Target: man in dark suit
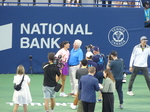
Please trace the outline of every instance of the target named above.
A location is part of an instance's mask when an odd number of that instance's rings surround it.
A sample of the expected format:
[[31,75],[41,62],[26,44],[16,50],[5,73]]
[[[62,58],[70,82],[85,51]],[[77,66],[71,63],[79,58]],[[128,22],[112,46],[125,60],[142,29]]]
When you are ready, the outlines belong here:
[[95,91],[99,91],[100,90],[98,82],[98,79],[95,78],[94,75],[96,71],[96,68],[92,66],[93,67],[89,67],[88,70],[89,73],[86,75],[81,77],[79,85],[79,89],[81,90],[80,95],[82,96],[80,96],[82,101],[83,107],[84,112],[94,112],[95,108],[96,99],[96,95]]

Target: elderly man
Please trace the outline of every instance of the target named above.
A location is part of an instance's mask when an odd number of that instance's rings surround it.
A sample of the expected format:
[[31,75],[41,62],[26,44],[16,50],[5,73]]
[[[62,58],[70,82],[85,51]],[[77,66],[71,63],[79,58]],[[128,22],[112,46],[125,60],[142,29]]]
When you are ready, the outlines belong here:
[[78,80],[76,78],[75,73],[76,75],[76,71],[80,66],[80,61],[83,60],[83,52],[80,47],[82,45],[82,41],[78,39],[74,41],[73,48],[70,52],[69,63],[69,73],[70,79],[71,89],[71,93],[68,95],[76,95],[78,90]]

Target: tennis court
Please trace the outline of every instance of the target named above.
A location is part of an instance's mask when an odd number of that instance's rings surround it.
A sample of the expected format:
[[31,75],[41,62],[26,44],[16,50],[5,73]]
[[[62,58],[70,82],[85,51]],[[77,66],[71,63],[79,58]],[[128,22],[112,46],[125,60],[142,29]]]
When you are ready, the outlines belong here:
[[[135,79],[133,92],[135,93],[135,96],[129,96],[126,94],[127,90],[128,83],[130,76],[131,75],[127,75],[127,83],[123,84],[124,100],[124,108],[125,109],[121,110],[118,108],[119,104],[117,93],[114,94],[115,98],[114,112],[150,112],[150,92],[147,87],[144,77],[142,75],[138,75],[136,79]],[[13,94],[13,78],[14,74],[0,74],[0,112],[12,112],[13,108],[12,96]],[[43,75],[40,74],[32,75],[29,74],[30,79],[31,77],[31,82],[30,89],[33,101],[33,103],[28,106],[28,112],[46,112],[44,111],[43,102],[42,83],[43,79]],[[56,93],[56,101],[55,112],[76,112],[76,110],[72,110],[70,107],[70,103],[72,103],[74,99],[70,96],[65,98],[61,97],[59,97],[59,93]],[[69,76],[67,76],[65,90],[66,93],[70,93],[70,87]],[[96,103],[96,105],[95,112],[101,112],[102,107],[102,103]],[[18,112],[23,112],[23,109],[20,105]]]

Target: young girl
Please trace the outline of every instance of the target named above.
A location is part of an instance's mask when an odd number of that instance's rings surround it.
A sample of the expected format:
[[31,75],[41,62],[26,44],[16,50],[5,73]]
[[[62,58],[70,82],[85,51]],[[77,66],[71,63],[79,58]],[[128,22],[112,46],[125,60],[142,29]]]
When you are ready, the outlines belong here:
[[[61,92],[59,96],[65,97],[69,96],[65,94],[64,91],[66,76],[67,74],[68,76],[68,66],[67,61],[68,63],[69,53],[70,55],[68,48],[69,50],[70,44],[68,41],[63,41],[60,45],[60,50],[57,52],[55,56],[58,57],[60,55],[63,57],[61,58],[63,63],[64,63],[64,65],[60,71],[61,71],[61,76],[60,76],[62,83]],[[58,82],[59,81],[59,77],[56,76],[56,81]]]
[[17,75],[14,76],[14,78],[13,83],[18,84],[20,83],[24,75],[24,79],[21,86],[21,90],[18,91],[14,90],[13,98],[14,106],[13,112],[17,112],[19,105],[23,105],[24,112],[27,112],[27,106],[30,102],[31,103],[32,100],[29,88],[30,83],[30,79],[26,74],[25,76],[25,71],[24,66],[20,65],[17,67]]
[[102,112],[114,112],[114,97],[113,93],[115,90],[115,81],[113,76],[109,69],[105,69],[103,72],[105,80],[103,84],[103,89],[101,86],[100,88],[102,91],[103,102],[102,107]]

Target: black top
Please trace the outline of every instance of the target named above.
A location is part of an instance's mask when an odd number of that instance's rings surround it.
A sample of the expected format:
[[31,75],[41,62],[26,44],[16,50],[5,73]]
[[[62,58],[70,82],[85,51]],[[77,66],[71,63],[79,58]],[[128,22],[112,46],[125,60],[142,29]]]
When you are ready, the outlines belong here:
[[56,75],[60,76],[60,72],[58,66],[54,64],[46,63],[44,63],[42,69],[43,67],[44,72],[44,76],[43,85],[45,86],[54,87],[56,84]]

